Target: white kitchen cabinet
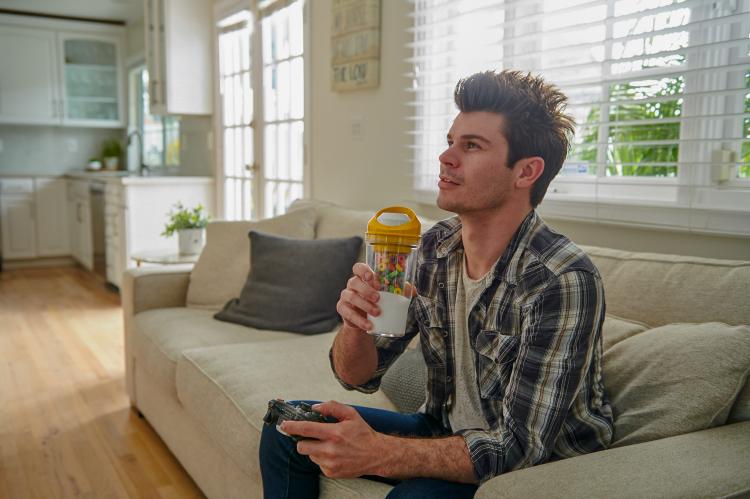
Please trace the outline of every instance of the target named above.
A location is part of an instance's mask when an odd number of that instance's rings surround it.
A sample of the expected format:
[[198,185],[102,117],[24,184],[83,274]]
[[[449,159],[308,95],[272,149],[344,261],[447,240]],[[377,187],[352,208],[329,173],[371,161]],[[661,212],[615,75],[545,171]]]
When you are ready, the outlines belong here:
[[122,184],[110,182],[105,186],[105,229],[106,281],[120,287],[122,274],[126,267],[126,258],[124,232],[126,213],[126,208],[123,203]]
[[95,25],[87,23],[0,14],[0,119],[0,123],[121,128],[125,126],[124,111],[124,68],[122,58],[122,50],[125,33],[123,27]]
[[67,214],[67,204],[66,181],[60,178],[40,178],[34,178],[34,199],[36,218],[36,256],[44,257],[55,256],[65,256],[71,254],[70,242]]
[[0,123],[51,124],[61,123],[56,44],[55,33],[47,30],[14,27],[0,24],[0,90]]
[[3,192],[0,201],[0,215],[2,219],[2,254],[4,259],[11,259],[32,258],[36,257],[36,236],[34,210],[34,199],[33,192],[19,193],[12,193]]
[[71,210],[70,229],[71,251],[73,258],[85,268],[92,271],[94,267],[93,241],[89,187],[89,182],[76,180],[74,181],[68,181],[68,192]]
[[146,61],[149,74],[150,111],[154,114],[171,114],[204,115],[212,113],[212,76],[213,72],[212,57],[213,38],[212,33],[212,3],[205,0],[144,0]]
[[60,77],[63,106],[62,119],[63,124],[75,126],[100,127],[124,127],[123,110],[123,89],[120,38],[113,36],[58,32],[58,43],[61,73]]

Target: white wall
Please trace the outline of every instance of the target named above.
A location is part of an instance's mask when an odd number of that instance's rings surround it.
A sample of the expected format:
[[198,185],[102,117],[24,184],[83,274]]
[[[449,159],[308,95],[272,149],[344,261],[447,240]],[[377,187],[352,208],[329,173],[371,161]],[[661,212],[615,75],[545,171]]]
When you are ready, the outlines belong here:
[[[402,202],[409,192],[411,181],[409,176],[407,122],[408,109],[405,103],[408,97],[405,89],[411,81],[403,75],[410,69],[404,61],[407,50],[410,4],[402,0],[381,0],[381,66],[380,85],[377,89],[342,92],[331,91],[330,56],[331,0],[314,0],[311,16],[312,21],[311,74],[312,93],[310,126],[311,152],[311,185],[313,197],[360,208],[375,209],[389,204]],[[362,118],[363,137],[357,140],[352,138],[352,119]]]
[[[311,144],[311,191],[313,197],[358,208],[375,210],[386,205],[400,203],[414,207],[421,214],[434,218],[450,215],[432,206],[412,202],[409,154],[407,147],[410,143],[407,101],[410,94],[405,90],[412,82],[403,75],[411,69],[403,60],[411,54],[408,48],[411,4],[404,0],[381,0],[381,83],[377,89],[335,93],[330,88],[330,42],[331,0],[314,0],[311,18],[312,46],[310,52],[312,95],[309,137]],[[750,259],[750,238],[705,235],[611,226],[560,220],[548,220],[551,224],[580,244],[614,247],[627,250],[685,254],[717,258]],[[364,135],[362,139],[352,139],[352,118],[358,116],[363,118]]]

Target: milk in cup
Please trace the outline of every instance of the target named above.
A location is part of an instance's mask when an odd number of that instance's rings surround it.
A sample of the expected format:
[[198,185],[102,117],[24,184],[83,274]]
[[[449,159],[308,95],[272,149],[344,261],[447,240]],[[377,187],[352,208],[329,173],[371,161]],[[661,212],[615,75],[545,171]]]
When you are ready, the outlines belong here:
[[368,319],[373,323],[373,329],[367,332],[373,335],[392,337],[404,336],[410,300],[415,293],[413,284],[416,267],[417,249],[420,239],[421,225],[414,212],[407,207],[393,206],[379,210],[368,223],[366,237],[366,247],[367,263],[372,270],[379,286],[380,299],[377,303],[382,313],[376,317],[368,314]]

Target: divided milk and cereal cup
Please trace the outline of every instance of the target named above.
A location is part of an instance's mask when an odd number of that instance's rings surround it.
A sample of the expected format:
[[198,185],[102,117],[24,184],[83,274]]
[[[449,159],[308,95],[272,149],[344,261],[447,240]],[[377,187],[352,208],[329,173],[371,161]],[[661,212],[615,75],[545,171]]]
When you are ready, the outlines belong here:
[[379,210],[368,222],[366,237],[366,257],[368,266],[372,269],[379,286],[380,299],[377,303],[382,313],[377,317],[367,314],[374,327],[368,334],[391,337],[399,337],[404,335],[411,297],[415,294],[413,284],[416,267],[417,249],[420,239],[421,225],[414,212],[407,207],[393,206]]

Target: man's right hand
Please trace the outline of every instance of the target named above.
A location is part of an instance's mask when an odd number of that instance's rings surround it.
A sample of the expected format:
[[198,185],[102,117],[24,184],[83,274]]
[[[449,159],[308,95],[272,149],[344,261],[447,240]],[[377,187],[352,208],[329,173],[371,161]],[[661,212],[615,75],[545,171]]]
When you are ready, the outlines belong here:
[[347,286],[341,293],[336,308],[344,323],[344,327],[365,332],[373,329],[373,324],[367,319],[367,315],[377,316],[381,313],[377,304],[379,297],[379,284],[373,272],[367,264],[357,262],[353,267],[353,276],[347,281]]

